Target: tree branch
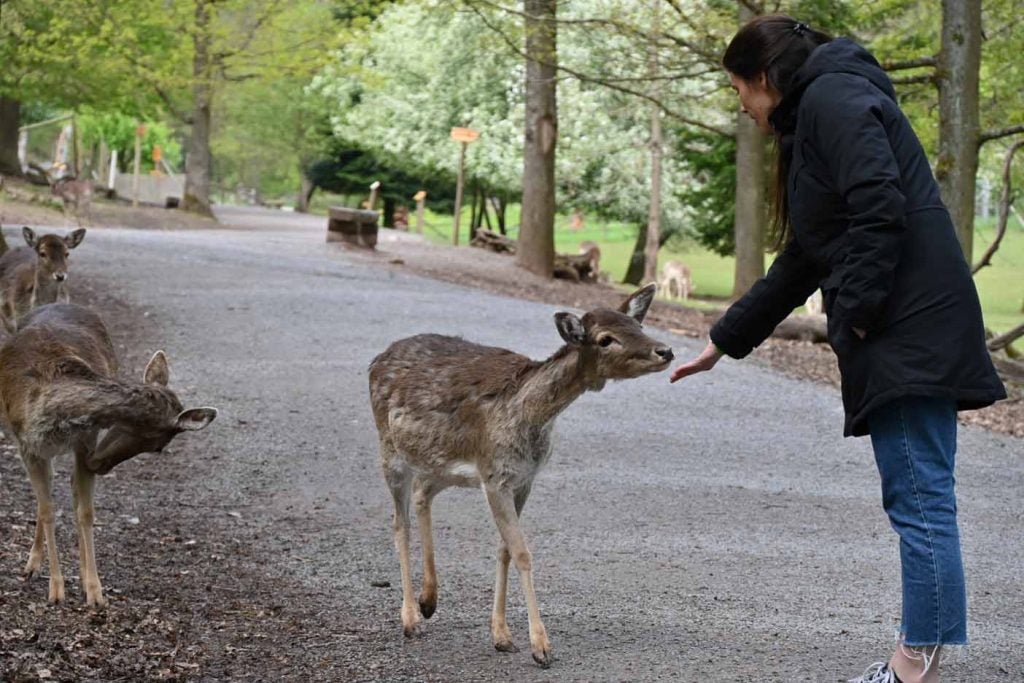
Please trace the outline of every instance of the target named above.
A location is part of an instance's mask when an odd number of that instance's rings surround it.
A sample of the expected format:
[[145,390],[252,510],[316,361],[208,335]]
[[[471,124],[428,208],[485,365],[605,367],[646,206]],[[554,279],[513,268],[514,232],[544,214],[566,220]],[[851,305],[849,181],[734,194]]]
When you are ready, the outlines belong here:
[[[668,108],[663,102],[645,92],[632,89],[610,80],[588,75],[558,63],[553,66],[559,71],[563,72],[583,82],[587,82],[603,86],[616,91],[646,100],[654,104],[667,115],[683,123],[726,137],[733,137],[733,133],[702,121],[688,117]],[[526,59],[527,54],[498,27],[493,24],[473,3],[466,3],[469,7],[488,28],[498,35],[507,46],[516,55]]]
[[983,132],[979,135],[978,142],[979,147],[985,143],[993,140],[1013,135],[1020,133],[1024,133],[1024,123],[1021,123],[998,129],[991,129]]
[[1017,151],[1024,146],[1024,140],[1019,140],[1011,147],[1006,156],[1003,169],[1003,185],[1000,202],[997,231],[992,243],[987,249],[977,264],[972,267],[972,276],[983,268],[991,264],[991,258],[998,249],[1006,231],[1009,214],[1013,202],[1012,185],[1012,162]]
[[992,338],[987,343],[987,348],[991,351],[996,351],[1008,346],[1014,341],[1019,338],[1024,337],[1024,322],[1007,332]]
[[890,60],[882,63],[882,68],[888,72],[911,69],[925,66],[934,67],[937,65],[937,58],[934,56],[921,57],[901,60]]

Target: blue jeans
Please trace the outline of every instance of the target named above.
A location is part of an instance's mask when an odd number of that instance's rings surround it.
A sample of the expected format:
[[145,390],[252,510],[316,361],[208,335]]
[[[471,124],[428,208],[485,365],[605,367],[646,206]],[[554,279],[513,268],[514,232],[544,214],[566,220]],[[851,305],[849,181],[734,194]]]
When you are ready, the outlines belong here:
[[956,406],[954,400],[922,397],[903,397],[881,406],[869,415],[869,429],[881,481],[884,507],[893,528],[899,536],[902,573],[902,614],[901,633],[906,646],[966,644],[966,594],[958,528],[955,492]]

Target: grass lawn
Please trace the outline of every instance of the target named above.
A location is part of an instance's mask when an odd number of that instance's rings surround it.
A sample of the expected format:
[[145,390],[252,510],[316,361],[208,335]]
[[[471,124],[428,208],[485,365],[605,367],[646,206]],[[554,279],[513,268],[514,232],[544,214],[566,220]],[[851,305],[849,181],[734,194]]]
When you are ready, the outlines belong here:
[[[987,326],[997,332],[1007,331],[1024,321],[1024,226],[1012,216],[1007,232],[990,266],[975,277]],[[601,245],[601,270],[611,273],[612,282],[618,282],[624,276],[636,236],[636,227],[619,222],[605,222],[589,216],[583,229],[574,231],[569,228],[569,215],[558,215],[556,219],[555,250],[565,253],[577,253],[580,241],[591,240]],[[704,308],[721,307],[732,292],[735,260],[731,257],[721,257],[695,244],[673,242],[663,248],[659,259],[661,263],[671,259],[680,259],[690,267],[695,290],[690,305]],[[425,235],[434,242],[451,244],[452,215],[439,214],[427,209],[425,213]],[[975,227],[974,250],[978,258],[990,243],[995,233],[995,219],[977,219]],[[341,197],[316,193],[313,211],[326,213],[327,206],[344,202]],[[460,245],[468,244],[469,207],[463,207],[460,225]],[[519,205],[509,205],[506,218],[507,226],[519,226]],[[766,255],[766,264],[770,263],[771,255]],[[516,237],[514,227],[509,236]]]

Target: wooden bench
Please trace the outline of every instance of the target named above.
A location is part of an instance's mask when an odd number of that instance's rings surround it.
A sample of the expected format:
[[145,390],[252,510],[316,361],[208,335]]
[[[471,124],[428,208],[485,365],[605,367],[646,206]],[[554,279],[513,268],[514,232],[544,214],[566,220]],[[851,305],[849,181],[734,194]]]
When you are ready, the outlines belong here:
[[377,243],[378,223],[379,215],[377,211],[356,209],[344,207],[330,207],[328,213],[328,221],[327,242],[334,242],[339,241],[350,245],[373,249]]

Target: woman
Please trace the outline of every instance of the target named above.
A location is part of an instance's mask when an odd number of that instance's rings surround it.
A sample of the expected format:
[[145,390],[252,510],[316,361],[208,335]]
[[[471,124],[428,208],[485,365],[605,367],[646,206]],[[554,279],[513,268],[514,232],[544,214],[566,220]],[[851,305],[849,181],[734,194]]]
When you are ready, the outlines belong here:
[[966,601],[954,489],[957,411],[984,407],[1006,396],[986,349],[980,306],[970,273],[922,147],[898,105],[891,82],[873,57],[852,41],[832,38],[788,17],[776,15],[752,19],[733,38],[722,59],[745,112],[777,140],[773,224],[781,251],[766,275],[727,311],[710,332],[711,342],[696,359],[673,370],[671,381],[712,368],[723,354],[740,359],[767,338],[776,325],[820,287],[823,292],[830,343],[839,359],[847,436],[870,435],[881,479],[884,507],[900,540],[903,598],[900,640],[890,660],[873,665],[857,680],[866,683],[914,683],[938,681],[938,654],[943,646],[966,644]]

